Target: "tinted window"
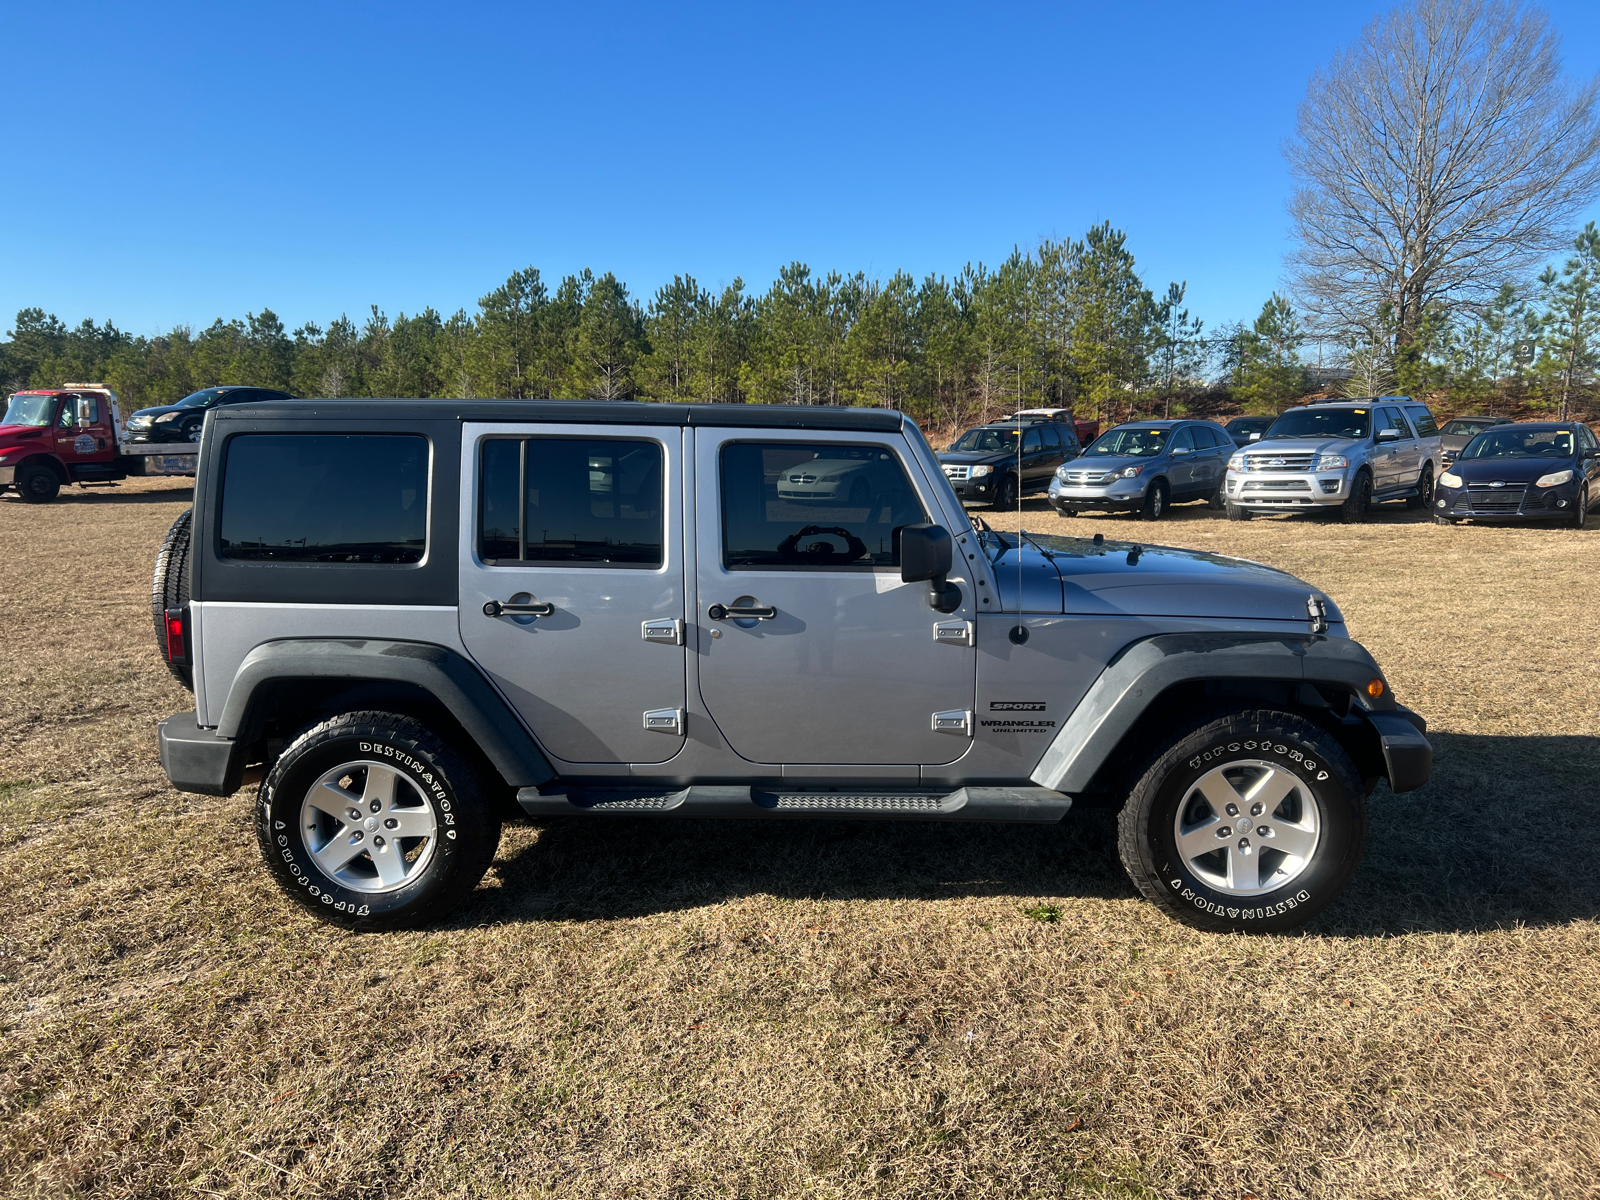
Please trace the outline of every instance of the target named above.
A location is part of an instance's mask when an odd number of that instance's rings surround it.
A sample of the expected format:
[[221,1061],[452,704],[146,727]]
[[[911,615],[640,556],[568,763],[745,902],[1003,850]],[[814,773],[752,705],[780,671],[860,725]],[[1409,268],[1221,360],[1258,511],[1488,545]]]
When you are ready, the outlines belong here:
[[1430,411],[1423,406],[1407,406],[1405,411],[1410,418],[1419,437],[1431,437],[1439,434],[1439,429]]
[[1222,446],[1232,447],[1232,442],[1222,429],[1209,426],[1198,426],[1197,431],[1197,438],[1202,439],[1201,444],[1213,447]]
[[1040,426],[1040,432],[1046,449],[1057,450],[1061,448],[1062,442],[1058,431],[1052,426]]
[[410,564],[420,562],[425,552],[428,475],[428,442],[416,435],[244,434],[230,439],[224,468],[220,530],[220,555],[229,559],[340,563]]
[[1196,448],[1195,439],[1195,431],[1190,427],[1184,427],[1175,431],[1170,443],[1169,449],[1186,448],[1192,450]]
[[1412,432],[1400,409],[1393,407],[1389,407],[1382,410],[1382,429],[1392,428],[1398,430],[1402,439],[1412,438]]
[[961,438],[951,445],[950,450],[957,452],[998,452],[1015,453],[1017,446],[1016,433],[1015,429],[978,428],[965,432]]
[[505,439],[486,440],[482,449],[479,555],[489,565],[585,563],[619,566],[658,567],[663,561],[663,450],[657,442],[641,440],[553,438]]
[[1023,442],[1023,454],[1034,454],[1040,452],[1042,448],[1041,434],[1039,428],[1031,428],[1026,431]]
[[898,528],[927,519],[903,466],[890,450],[876,445],[787,443],[732,443],[722,449],[721,470],[724,564],[731,568],[793,569],[898,565]]

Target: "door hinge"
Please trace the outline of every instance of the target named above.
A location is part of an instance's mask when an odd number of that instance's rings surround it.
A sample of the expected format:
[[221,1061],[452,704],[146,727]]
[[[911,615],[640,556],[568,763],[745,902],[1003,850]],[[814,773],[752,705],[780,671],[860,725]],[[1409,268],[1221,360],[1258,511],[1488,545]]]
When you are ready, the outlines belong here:
[[682,736],[684,728],[684,709],[669,708],[669,709],[648,710],[643,713],[643,726],[645,730],[664,733],[675,736]]
[[974,645],[974,622],[963,620],[936,622],[933,626],[933,639],[938,643],[970,647]]
[[643,640],[674,645],[683,645],[685,625],[683,619],[673,618],[671,619],[653,619],[642,622],[641,633]]
[[932,731],[971,737],[972,729],[972,710],[950,710],[932,713]]

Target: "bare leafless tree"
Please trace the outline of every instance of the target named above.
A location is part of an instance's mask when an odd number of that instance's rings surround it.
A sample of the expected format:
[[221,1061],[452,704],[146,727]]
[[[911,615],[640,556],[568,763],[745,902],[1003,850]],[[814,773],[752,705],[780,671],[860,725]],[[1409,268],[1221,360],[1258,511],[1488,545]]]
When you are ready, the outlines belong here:
[[1542,11],[1496,0],[1416,0],[1370,23],[1354,43],[1313,76],[1298,115],[1297,138],[1285,148],[1298,185],[1289,206],[1299,246],[1290,259],[1301,301],[1320,333],[1371,339],[1376,313],[1388,308],[1395,348],[1416,346],[1425,314],[1472,306],[1492,298],[1504,279],[1521,275],[1570,239],[1567,223],[1600,192],[1600,78],[1575,87],[1561,73],[1558,38]]

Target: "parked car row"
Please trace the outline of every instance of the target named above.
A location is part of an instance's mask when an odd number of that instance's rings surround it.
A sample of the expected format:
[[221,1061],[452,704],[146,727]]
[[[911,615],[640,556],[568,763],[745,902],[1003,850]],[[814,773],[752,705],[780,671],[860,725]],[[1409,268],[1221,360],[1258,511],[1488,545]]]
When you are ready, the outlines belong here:
[[1260,513],[1323,512],[1349,524],[1363,520],[1374,505],[1398,500],[1413,509],[1429,509],[1441,523],[1472,519],[1563,520],[1579,525],[1600,498],[1600,441],[1582,422],[1515,423],[1504,417],[1457,417],[1441,429],[1426,405],[1403,395],[1307,404],[1273,417],[1237,417],[1225,424],[1199,419],[1133,421],[1111,428],[1077,452],[1052,418],[1021,415],[968,430],[940,456],[946,474],[964,504],[1015,508],[1023,496],[1045,492],[1054,511],[1068,518],[1087,511],[1134,512],[1158,520],[1173,503],[1202,501],[1237,521]]

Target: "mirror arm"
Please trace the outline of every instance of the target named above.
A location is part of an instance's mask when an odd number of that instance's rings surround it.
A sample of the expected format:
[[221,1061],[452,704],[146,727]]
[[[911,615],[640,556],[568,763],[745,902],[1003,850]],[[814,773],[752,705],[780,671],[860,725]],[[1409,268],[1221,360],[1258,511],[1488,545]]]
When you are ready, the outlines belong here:
[[961,605],[964,596],[959,585],[949,582],[943,573],[930,578],[928,600],[929,607],[941,613],[950,613],[956,611]]

